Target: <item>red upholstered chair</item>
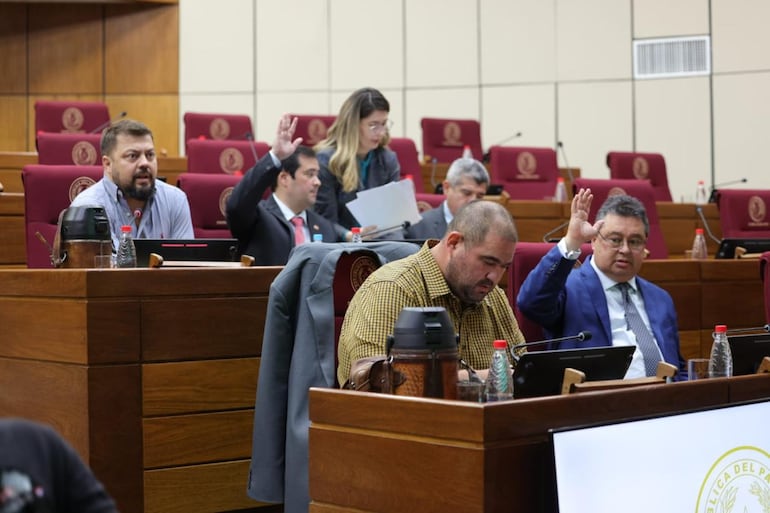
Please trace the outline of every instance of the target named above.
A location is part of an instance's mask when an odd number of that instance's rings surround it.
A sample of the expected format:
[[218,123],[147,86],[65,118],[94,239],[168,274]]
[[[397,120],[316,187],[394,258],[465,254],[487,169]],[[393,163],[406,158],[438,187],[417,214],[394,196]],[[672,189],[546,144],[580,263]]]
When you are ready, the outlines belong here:
[[326,138],[327,132],[336,119],[336,115],[289,114],[292,118],[296,117],[298,121],[295,133],[295,137],[303,137],[303,145],[312,147],[321,141]]
[[762,278],[764,290],[764,298],[766,322],[770,324],[770,252],[766,252],[762,254],[760,261],[760,274]]
[[490,150],[490,178],[492,183],[503,185],[504,190],[514,199],[542,200],[554,196],[559,172],[555,150],[551,148],[492,146]]
[[413,140],[409,138],[390,138],[389,147],[396,154],[399,161],[401,178],[404,179],[411,175],[415,187],[416,199],[418,203],[418,208],[421,212],[440,205],[444,200],[444,195],[425,192],[423,182],[421,165],[419,161],[417,149]]
[[35,133],[47,132],[58,133],[98,133],[111,122],[107,105],[101,102],[63,101],[36,101],[35,106]]
[[230,196],[234,187],[241,178],[240,176],[221,174],[199,174],[190,172],[180,174],[178,178],[178,186],[186,193],[190,207],[191,216],[195,238],[233,238],[227,224],[225,214],[227,200]]
[[45,165],[102,165],[100,148],[101,134],[73,133],[52,133],[42,132],[37,136],[38,152],[38,164]]
[[590,188],[594,196],[589,215],[589,220],[593,222],[600,207],[609,195],[624,194],[637,198],[645,207],[649,223],[649,233],[646,247],[649,252],[649,257],[655,259],[663,259],[668,258],[668,250],[662,233],[653,191],[650,181],[636,180],[627,180],[575,178],[574,183],[575,192],[581,188]]
[[186,143],[192,139],[237,140],[246,140],[253,137],[253,129],[251,119],[248,115],[229,114],[217,113],[204,113],[187,112],[183,116],[185,131],[184,139]]
[[27,267],[32,268],[52,268],[49,249],[35,236],[38,231],[53,246],[59,215],[81,191],[92,185],[103,177],[104,173],[102,166],[62,166],[28,165],[22,169],[22,180],[24,188]]
[[247,140],[198,140],[194,139],[187,142],[187,173],[218,173],[233,174],[239,172],[244,173],[256,164],[255,153],[257,160],[269,152],[269,144],[262,142],[254,142]]
[[422,136],[422,150],[425,157],[435,158],[439,163],[450,163],[461,156],[465,145],[469,145],[475,159],[481,159],[483,154],[480,131],[480,124],[477,120],[454,119],[424,118],[421,120]]
[[608,152],[606,159],[607,165],[610,170],[610,178],[615,179],[626,179],[649,180],[654,190],[656,201],[672,202],[672,196],[669,188],[665,160],[662,154],[654,153],[626,152]]
[[722,189],[718,191],[717,201],[723,237],[728,238],[770,238],[770,217],[767,212],[770,205],[770,190],[730,189]]
[[[527,318],[518,310],[516,300],[521,285],[543,256],[556,244],[554,243],[528,242],[519,242],[516,246],[513,262],[508,272],[507,295],[519,326],[527,342],[543,340],[544,334],[541,326]],[[591,244],[583,244],[581,248],[582,252],[578,260],[582,263],[592,252]],[[539,350],[546,349],[546,344],[533,346],[530,350]]]

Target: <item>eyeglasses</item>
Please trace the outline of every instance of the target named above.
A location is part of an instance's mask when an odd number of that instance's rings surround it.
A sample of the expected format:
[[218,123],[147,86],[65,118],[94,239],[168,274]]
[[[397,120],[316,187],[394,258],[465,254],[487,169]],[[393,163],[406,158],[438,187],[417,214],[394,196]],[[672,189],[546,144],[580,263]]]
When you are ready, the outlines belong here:
[[382,133],[387,131],[391,129],[393,125],[393,120],[388,120],[382,123],[378,122],[370,122],[367,126],[370,132],[377,134],[378,133]]
[[638,237],[633,237],[626,239],[616,235],[611,235],[610,237],[606,237],[599,232],[596,232],[599,236],[607,245],[613,249],[619,249],[623,247],[624,240],[630,250],[635,252],[639,252],[643,250],[646,244],[646,239]]

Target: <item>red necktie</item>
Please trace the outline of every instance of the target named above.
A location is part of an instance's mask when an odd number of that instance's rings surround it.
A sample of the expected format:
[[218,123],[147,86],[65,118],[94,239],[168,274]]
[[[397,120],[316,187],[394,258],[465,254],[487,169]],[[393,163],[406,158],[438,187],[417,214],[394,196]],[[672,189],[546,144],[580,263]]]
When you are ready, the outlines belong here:
[[294,226],[294,231],[295,245],[298,246],[305,242],[305,238],[304,234],[303,229],[304,222],[302,218],[298,216],[294,216],[290,221]]

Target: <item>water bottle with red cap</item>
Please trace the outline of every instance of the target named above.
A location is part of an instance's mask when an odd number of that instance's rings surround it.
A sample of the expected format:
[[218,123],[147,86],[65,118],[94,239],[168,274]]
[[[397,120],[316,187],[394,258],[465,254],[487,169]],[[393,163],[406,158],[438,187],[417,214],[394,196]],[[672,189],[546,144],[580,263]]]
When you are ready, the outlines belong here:
[[712,345],[709,363],[709,378],[720,377],[728,377],[732,376],[733,362],[730,347],[727,336],[727,329],[726,325],[716,325],[712,336],[714,340]]
[[507,355],[507,342],[504,340],[495,340],[493,344],[494,349],[485,385],[485,394],[487,402],[491,402],[509,400],[513,398],[513,393],[512,374],[510,364]]
[[133,268],[137,267],[137,262],[136,251],[132,235],[132,228],[128,225],[123,225],[121,228],[121,234],[116,259],[116,265],[120,268]]

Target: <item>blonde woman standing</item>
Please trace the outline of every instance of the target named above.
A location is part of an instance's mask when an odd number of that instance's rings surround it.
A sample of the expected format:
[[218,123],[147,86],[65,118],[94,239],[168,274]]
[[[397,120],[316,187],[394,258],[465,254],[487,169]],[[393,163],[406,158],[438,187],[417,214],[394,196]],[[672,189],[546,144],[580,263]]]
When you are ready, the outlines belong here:
[[390,139],[389,101],[375,88],[361,88],[345,100],[335,121],[327,133],[327,138],[316,145],[317,157],[319,162],[321,186],[318,192],[315,208],[320,214],[348,230],[359,223],[346,207],[346,203],[356,198],[357,192],[400,180],[400,168],[396,154],[385,147]]

